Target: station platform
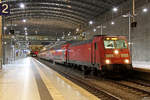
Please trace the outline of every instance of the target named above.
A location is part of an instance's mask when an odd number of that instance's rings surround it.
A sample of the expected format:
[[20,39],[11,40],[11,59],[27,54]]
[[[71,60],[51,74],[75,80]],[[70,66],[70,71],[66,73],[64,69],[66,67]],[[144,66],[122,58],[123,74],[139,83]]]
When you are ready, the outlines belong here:
[[150,62],[138,61],[133,61],[133,63],[132,63],[135,70],[146,72],[150,73]]
[[7,65],[3,66],[3,70],[0,71],[0,100],[99,100],[98,98],[90,93],[84,89],[73,83],[56,72],[49,68],[45,65],[41,63],[35,59],[30,57],[22,59],[16,61],[12,64]]

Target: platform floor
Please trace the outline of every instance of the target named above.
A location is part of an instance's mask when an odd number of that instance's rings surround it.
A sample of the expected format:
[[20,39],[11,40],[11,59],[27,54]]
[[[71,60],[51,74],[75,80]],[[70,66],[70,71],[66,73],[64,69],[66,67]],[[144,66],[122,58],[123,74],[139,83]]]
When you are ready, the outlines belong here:
[[142,61],[133,61],[133,66],[136,68],[141,68],[150,70],[150,62],[146,61],[148,62],[144,61],[146,62]]
[[33,58],[32,58],[28,57],[30,58],[25,58],[17,61],[12,64],[6,65],[4,67],[2,71],[0,71],[0,100],[99,100],[99,99],[87,91],[68,80],[59,74]]

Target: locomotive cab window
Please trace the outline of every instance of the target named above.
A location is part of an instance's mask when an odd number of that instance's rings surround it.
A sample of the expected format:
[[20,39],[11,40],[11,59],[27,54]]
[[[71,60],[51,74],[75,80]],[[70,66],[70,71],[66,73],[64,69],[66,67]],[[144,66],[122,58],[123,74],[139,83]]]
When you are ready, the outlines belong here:
[[116,43],[116,48],[119,49],[123,49],[127,48],[127,42],[126,44],[125,40],[117,40]]
[[126,44],[125,40],[104,40],[104,45],[105,49],[126,49],[127,47],[127,42]]
[[114,49],[115,47],[114,41],[112,40],[104,40],[104,45],[106,49]]

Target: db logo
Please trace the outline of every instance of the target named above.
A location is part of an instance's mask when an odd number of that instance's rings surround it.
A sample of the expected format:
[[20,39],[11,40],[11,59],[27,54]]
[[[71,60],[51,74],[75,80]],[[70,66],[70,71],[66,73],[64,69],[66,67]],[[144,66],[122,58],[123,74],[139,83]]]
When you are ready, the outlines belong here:
[[7,2],[3,2],[3,4],[1,1],[0,6],[0,15],[5,15],[3,16],[8,15],[10,15],[10,7],[8,3]]

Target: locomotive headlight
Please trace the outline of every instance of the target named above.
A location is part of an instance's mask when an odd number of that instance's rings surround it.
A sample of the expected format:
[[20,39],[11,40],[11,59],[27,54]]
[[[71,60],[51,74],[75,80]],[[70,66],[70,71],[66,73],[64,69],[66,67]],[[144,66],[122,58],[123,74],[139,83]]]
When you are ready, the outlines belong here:
[[110,60],[108,59],[105,60],[106,64],[110,64]]
[[125,63],[128,64],[129,64],[130,60],[129,62],[129,59],[125,59]]
[[116,55],[120,53],[118,52],[120,51],[116,50],[114,52]]

